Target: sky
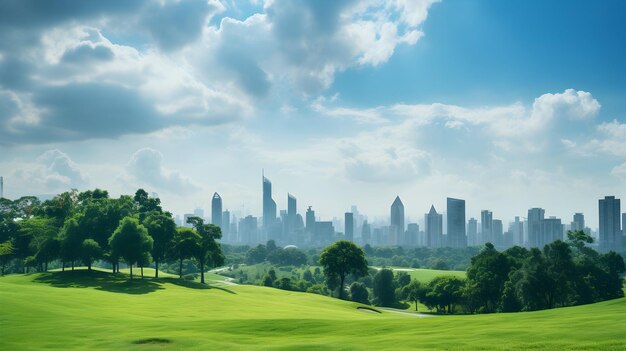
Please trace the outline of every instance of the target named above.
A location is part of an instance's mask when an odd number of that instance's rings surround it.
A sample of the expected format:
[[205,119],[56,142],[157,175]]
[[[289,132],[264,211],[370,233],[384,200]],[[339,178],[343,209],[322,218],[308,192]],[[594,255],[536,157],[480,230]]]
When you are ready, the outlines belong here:
[[597,227],[598,199],[611,194],[626,200],[626,36],[625,1],[521,1],[406,0],[322,1],[282,0],[140,1],[4,0],[0,2],[0,175],[4,176],[5,197],[59,193],[71,189],[107,188],[111,195],[132,194],[139,187],[158,194],[167,210],[183,215],[200,206],[208,213],[213,192],[221,194],[225,210],[261,216],[261,172],[273,182],[273,195],[279,209],[286,209],[288,192],[296,196],[301,214],[311,205],[321,219],[341,218],[352,204],[371,218],[386,218],[396,194],[403,200],[408,221],[419,221],[432,205],[443,213],[447,196],[466,199],[467,217],[480,218],[480,210],[489,209],[505,223],[535,207],[545,207],[547,216],[557,216],[568,224],[575,212],[584,212],[589,227]]

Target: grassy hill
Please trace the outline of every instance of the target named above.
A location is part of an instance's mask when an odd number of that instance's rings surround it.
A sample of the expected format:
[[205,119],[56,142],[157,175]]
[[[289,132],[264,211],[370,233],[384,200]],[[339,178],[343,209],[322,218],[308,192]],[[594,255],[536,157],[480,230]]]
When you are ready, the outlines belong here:
[[357,304],[312,294],[290,292],[256,286],[205,286],[168,277],[157,282],[149,279],[128,282],[126,276],[80,270],[74,271],[0,277],[0,350],[80,349],[161,350],[195,349],[199,350],[226,349],[316,350],[321,349],[351,350],[356,349],[452,349],[456,350],[477,349],[547,349],[580,349],[617,350],[626,349],[626,298],[591,305],[527,313],[461,316],[442,316],[427,318],[389,312],[376,313],[357,310]]
[[400,268],[392,267],[394,272],[406,272],[410,276],[412,280],[417,280],[423,283],[427,283],[439,276],[454,276],[462,279],[466,279],[466,271],[439,270],[429,269]]

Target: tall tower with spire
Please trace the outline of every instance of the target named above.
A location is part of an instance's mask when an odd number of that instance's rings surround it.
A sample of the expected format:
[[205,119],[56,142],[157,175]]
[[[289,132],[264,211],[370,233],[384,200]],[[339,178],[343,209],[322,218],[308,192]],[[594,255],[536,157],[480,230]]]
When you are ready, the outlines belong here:
[[272,184],[270,180],[264,176],[264,171],[262,171],[263,201],[263,227],[268,230],[273,224],[276,220],[276,204],[272,197]]
[[211,212],[212,214],[211,223],[220,227],[221,229],[222,225],[222,221],[223,217],[222,210],[222,200],[220,196],[217,192],[215,192],[212,198],[212,208]]
[[398,234],[399,235],[403,234],[405,229],[405,225],[404,206],[398,195],[396,197],[392,204],[390,209],[391,213],[390,222],[391,226],[394,227]]

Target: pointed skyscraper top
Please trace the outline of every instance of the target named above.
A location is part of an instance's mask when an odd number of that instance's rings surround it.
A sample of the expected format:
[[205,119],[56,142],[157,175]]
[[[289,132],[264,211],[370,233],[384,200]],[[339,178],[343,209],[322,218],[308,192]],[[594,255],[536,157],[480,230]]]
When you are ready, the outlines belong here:
[[436,209],[435,211],[434,205],[431,205],[431,210],[430,208],[429,214],[437,214]]
[[403,205],[403,204],[400,198],[398,197],[400,196],[396,196],[396,197],[392,205]]
[[220,195],[216,192],[215,192],[213,196],[213,199],[221,199]]

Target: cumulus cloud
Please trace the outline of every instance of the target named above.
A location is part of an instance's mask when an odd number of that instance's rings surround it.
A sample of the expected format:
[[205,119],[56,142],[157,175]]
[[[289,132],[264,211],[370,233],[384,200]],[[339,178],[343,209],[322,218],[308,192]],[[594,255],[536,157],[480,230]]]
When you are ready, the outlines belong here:
[[163,190],[180,194],[188,194],[200,189],[192,181],[178,172],[169,170],[163,167],[163,155],[157,150],[150,148],[143,148],[136,151],[131,157],[126,166],[127,173],[134,179],[139,182],[155,187],[160,191]]
[[621,157],[626,157],[626,123],[622,123],[616,120],[609,122],[604,122],[597,126],[597,135],[592,139],[581,144],[580,147],[576,148],[576,151],[584,155],[606,154]]

